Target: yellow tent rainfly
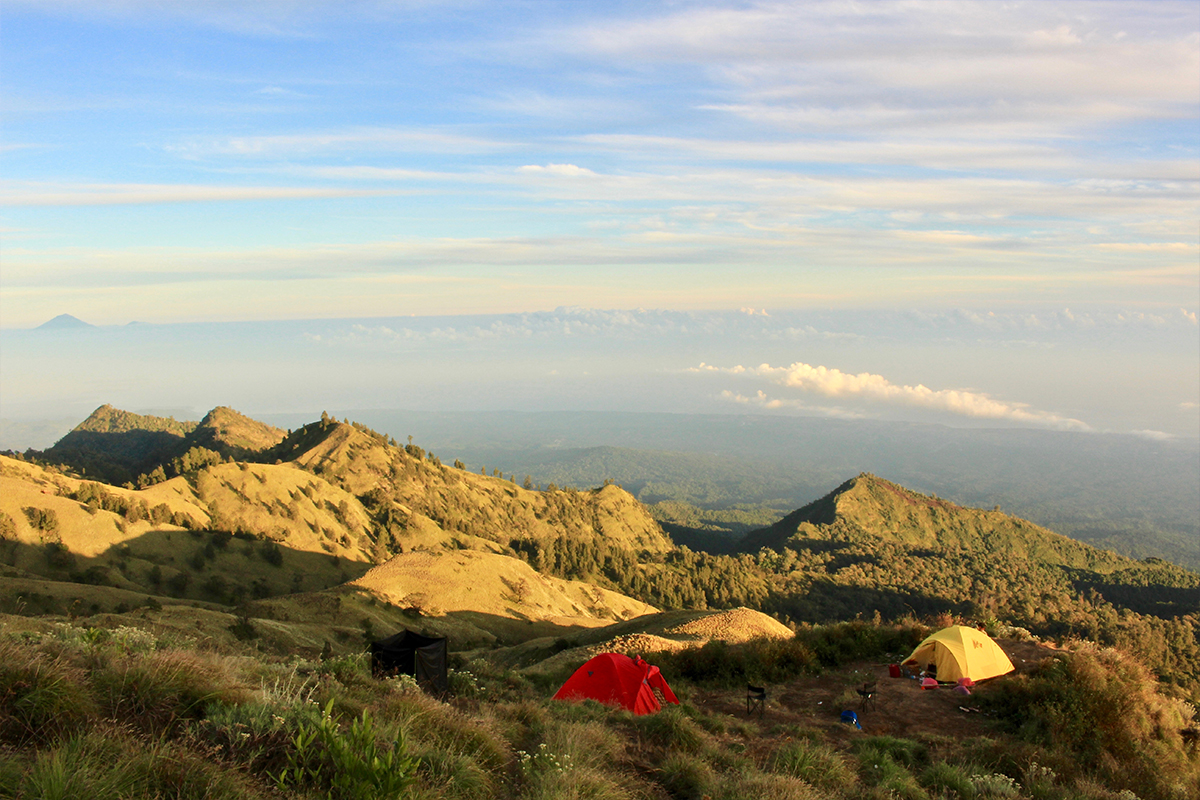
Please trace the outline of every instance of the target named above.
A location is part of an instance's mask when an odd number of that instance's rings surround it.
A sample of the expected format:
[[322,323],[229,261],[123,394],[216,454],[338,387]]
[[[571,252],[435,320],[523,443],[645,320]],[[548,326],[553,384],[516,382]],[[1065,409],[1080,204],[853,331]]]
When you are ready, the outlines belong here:
[[953,626],[941,630],[929,636],[922,641],[904,663],[922,667],[928,664],[936,665],[936,678],[942,682],[954,682],[965,677],[975,681],[983,680],[1013,671],[1013,665],[1001,648],[984,632],[965,626]]

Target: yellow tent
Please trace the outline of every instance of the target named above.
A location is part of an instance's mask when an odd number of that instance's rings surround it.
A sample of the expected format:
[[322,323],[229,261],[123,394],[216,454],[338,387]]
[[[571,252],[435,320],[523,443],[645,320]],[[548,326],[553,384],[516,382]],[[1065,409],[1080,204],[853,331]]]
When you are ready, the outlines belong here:
[[934,633],[921,642],[904,663],[914,663],[922,667],[931,663],[936,666],[938,681],[956,681],[963,677],[978,681],[1012,672],[1014,668],[1010,660],[1002,650],[987,634],[970,627],[953,626]]

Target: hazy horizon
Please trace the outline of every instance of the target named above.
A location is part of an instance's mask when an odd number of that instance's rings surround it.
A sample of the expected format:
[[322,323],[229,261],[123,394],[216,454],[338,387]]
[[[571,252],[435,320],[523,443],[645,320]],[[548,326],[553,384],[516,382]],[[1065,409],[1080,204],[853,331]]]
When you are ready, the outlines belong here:
[[[193,409],[197,416],[220,404],[252,414],[364,408],[428,410],[568,410],[790,414],[851,419],[907,420],[963,427],[1018,427],[1196,438],[1197,413],[1185,398],[1194,397],[1200,374],[1194,325],[1184,314],[1170,317],[1101,311],[986,312],[738,311],[609,311],[575,308],[529,314],[114,326],[0,332],[6,390],[0,398],[0,417],[11,419],[82,418],[103,402],[130,410],[153,408]],[[1148,385],[1171,388],[1158,393],[1145,391]]]

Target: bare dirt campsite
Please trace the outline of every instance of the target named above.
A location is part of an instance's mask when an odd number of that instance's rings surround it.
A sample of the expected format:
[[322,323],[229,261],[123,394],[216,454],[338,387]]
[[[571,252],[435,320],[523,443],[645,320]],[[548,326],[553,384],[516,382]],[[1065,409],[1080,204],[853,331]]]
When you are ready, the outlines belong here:
[[[783,684],[766,686],[768,696],[762,713],[747,714],[745,693],[734,690],[696,689],[689,698],[701,708],[758,723],[765,732],[778,730],[816,729],[830,741],[847,743],[857,736],[885,735],[899,737],[944,737],[960,739],[985,735],[996,727],[976,701],[997,679],[979,684],[970,697],[960,694],[947,684],[931,690],[922,689],[918,681],[909,677],[890,678],[889,664],[876,661],[852,662],[818,676],[804,676]],[[1044,659],[1062,651],[1051,644],[1018,640],[998,640],[1012,661],[1017,673],[1030,672]],[[873,700],[865,705],[857,690],[870,682],[876,684]],[[843,710],[855,711],[862,732],[841,721]]]

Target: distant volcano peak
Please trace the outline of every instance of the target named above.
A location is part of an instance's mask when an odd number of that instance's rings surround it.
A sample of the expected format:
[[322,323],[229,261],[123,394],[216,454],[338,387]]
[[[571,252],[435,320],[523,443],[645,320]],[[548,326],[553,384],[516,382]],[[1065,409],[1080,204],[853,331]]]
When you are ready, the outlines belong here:
[[37,327],[37,329],[59,329],[90,328],[94,326],[81,320],[76,317],[69,314],[61,314]]

